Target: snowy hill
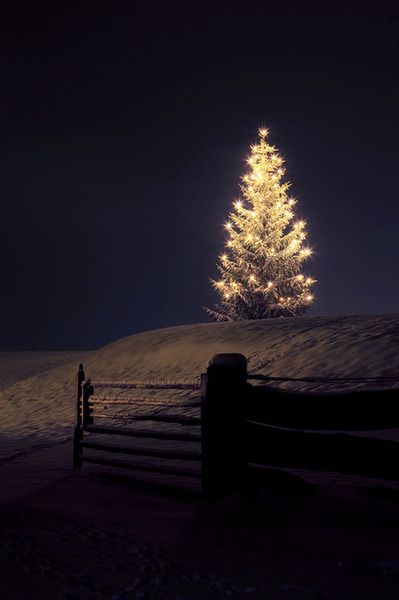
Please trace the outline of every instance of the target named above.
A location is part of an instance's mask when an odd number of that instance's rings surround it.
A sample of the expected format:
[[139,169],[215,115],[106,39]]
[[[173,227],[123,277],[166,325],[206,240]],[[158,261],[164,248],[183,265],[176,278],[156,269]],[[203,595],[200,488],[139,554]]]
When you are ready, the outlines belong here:
[[[346,597],[351,585],[361,590],[355,597],[363,597],[371,590],[375,598],[397,598],[397,512],[398,487],[380,488],[380,482],[332,473],[293,471],[315,486],[310,489],[294,480],[293,488],[276,485],[253,494],[235,495],[214,506],[155,493],[154,488],[140,488],[138,479],[118,475],[105,467],[85,464],[84,469],[72,472],[72,428],[74,423],[76,394],[76,371],[81,360],[87,375],[94,379],[125,380],[192,380],[205,370],[209,359],[219,352],[241,352],[249,358],[249,372],[278,376],[375,376],[399,374],[399,316],[321,317],[191,325],[147,332],[123,338],[93,353],[41,355],[0,353],[0,461],[3,540],[0,544],[0,556],[12,562],[6,572],[15,598],[29,595],[31,589],[47,590],[35,598],[74,597],[88,598],[88,580],[95,597],[136,597],[135,586],[155,590],[148,598],[176,598],[178,594],[195,598],[247,597],[252,598],[277,598]],[[198,392],[183,391],[173,398],[171,391],[163,391],[162,398],[184,414],[198,410]],[[157,584],[166,573],[171,594]],[[109,581],[107,591],[99,595],[99,583]],[[187,408],[187,395],[197,407]],[[176,575],[174,564],[185,566]],[[389,434],[399,440],[398,431]]]
[[[126,337],[89,354],[81,353],[87,376],[95,379],[176,380],[192,380],[205,370],[209,360],[214,354],[222,352],[241,352],[249,359],[249,372],[278,376],[364,376],[399,375],[399,315],[365,316],[289,318],[231,323],[215,323],[191,325],[155,330]],[[74,420],[78,355],[74,353],[72,362],[42,372],[42,367],[37,374],[18,379],[0,392],[2,456],[50,439],[55,440],[69,437]],[[312,389],[327,389],[326,384],[312,385]]]

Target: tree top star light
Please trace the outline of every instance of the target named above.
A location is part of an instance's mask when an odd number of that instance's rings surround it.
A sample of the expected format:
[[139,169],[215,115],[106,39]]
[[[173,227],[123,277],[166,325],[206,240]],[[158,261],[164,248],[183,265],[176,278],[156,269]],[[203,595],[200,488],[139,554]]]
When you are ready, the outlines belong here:
[[312,287],[316,280],[302,272],[304,263],[312,254],[312,249],[305,245],[306,235],[306,221],[295,220],[294,211],[296,200],[287,194],[291,184],[284,180],[284,161],[274,146],[270,144],[267,129],[260,128],[258,144],[251,146],[251,153],[247,160],[249,168],[242,178],[240,198],[234,201],[233,208],[225,225],[227,236],[224,252],[219,256],[218,269],[221,277],[211,282],[221,297],[220,304],[213,309],[206,309],[213,319],[219,321],[230,321],[299,315],[305,312],[313,302]]

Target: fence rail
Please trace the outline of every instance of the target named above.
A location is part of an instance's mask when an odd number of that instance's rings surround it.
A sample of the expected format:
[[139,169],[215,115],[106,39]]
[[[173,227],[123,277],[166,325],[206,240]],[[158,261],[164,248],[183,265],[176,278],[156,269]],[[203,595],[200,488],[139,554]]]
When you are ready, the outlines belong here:
[[128,454],[137,456],[141,456],[161,458],[179,460],[198,461],[202,458],[200,452],[196,452],[185,450],[176,450],[142,447],[130,447],[116,446],[94,442],[88,442],[82,441],[81,446],[84,448],[120,454]]
[[178,433],[138,429],[132,429],[114,428],[91,425],[86,427],[86,431],[90,433],[105,434],[109,434],[139,438],[147,438],[161,440],[192,442],[201,442],[201,435],[193,433]]
[[116,381],[100,381],[92,381],[96,388],[100,388],[104,387],[108,388],[129,389],[155,389],[162,390],[166,389],[187,390],[199,390],[201,385],[197,382],[172,382],[168,381],[144,382],[136,381],[138,382]]
[[329,393],[308,392],[304,393],[284,390],[272,387],[260,388],[249,386],[247,396],[247,417],[272,425],[297,429],[318,430],[369,431],[381,429],[394,429],[399,428],[399,412],[398,408],[399,390],[381,390],[375,391],[363,390]]
[[385,382],[390,383],[395,382],[399,382],[399,375],[387,376],[375,376],[353,377],[342,377],[338,378],[330,377],[288,377],[270,376],[262,374],[254,374],[248,373],[248,379],[253,380],[265,381],[292,382],[302,382],[325,383],[343,383],[376,382]]
[[356,437],[347,433],[336,432],[322,433],[273,427],[263,424],[251,422],[249,425],[248,454],[252,463],[267,464],[274,467],[299,468],[312,471],[329,472],[338,472],[346,474],[353,474],[395,481],[399,481],[399,471],[398,467],[399,453],[399,446],[397,442],[363,437]]
[[166,403],[159,400],[155,400],[152,398],[123,398],[105,397],[91,396],[90,400],[90,404],[115,405],[131,405],[136,406],[139,404],[144,404],[147,406],[158,406],[164,408],[190,408],[194,407],[199,406],[199,403],[191,403],[187,404],[179,403],[180,404],[172,403]]
[[97,413],[96,416],[111,419],[128,422],[131,423],[143,421],[152,421],[155,423],[159,423],[172,424],[186,426],[201,426],[201,419],[199,418],[180,415],[171,415],[163,414],[163,415],[148,413],[136,414],[128,415],[130,414],[123,415],[117,414]]

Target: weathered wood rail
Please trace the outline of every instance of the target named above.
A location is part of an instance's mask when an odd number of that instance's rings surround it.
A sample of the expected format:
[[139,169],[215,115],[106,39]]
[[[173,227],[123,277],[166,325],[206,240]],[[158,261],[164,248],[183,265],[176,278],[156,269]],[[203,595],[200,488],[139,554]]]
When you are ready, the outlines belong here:
[[[399,443],[391,441],[356,435],[356,432],[399,428],[399,389],[352,391],[338,393],[308,393],[288,391],[272,387],[267,377],[247,374],[247,359],[241,354],[218,354],[211,360],[206,373],[201,376],[201,383],[173,382],[105,382],[93,383],[85,378],[82,365],[79,370],[78,381],[77,419],[74,435],[74,468],[80,468],[84,462],[184,478],[196,478],[201,484],[202,492],[206,498],[217,498],[246,487],[250,470],[259,466],[336,472],[399,481]],[[125,406],[129,409],[137,403],[134,398],[99,397],[94,395],[94,388],[106,388],[168,390],[167,401],[158,404],[159,408],[175,408],[170,402],[170,393],[174,390],[201,390],[201,416],[149,412],[150,407],[138,406],[139,411],[132,415],[123,412]],[[160,443],[164,446],[107,444],[95,436],[113,436]],[[160,460],[152,464],[138,461],[103,458],[109,453]],[[114,417],[123,423],[134,423],[133,427],[110,426],[96,423],[96,418]],[[174,425],[174,431],[155,428],[155,424]],[[100,456],[86,455],[86,450],[100,452]],[[199,406],[199,402],[190,402],[179,407]],[[169,442],[181,444],[171,448],[163,447]],[[123,410],[117,414],[109,413],[110,408]],[[259,381],[257,385],[250,385],[251,378]],[[260,379],[265,379],[268,385],[259,385]],[[191,427],[200,427],[200,431],[186,430]],[[146,422],[146,428],[137,427]]]

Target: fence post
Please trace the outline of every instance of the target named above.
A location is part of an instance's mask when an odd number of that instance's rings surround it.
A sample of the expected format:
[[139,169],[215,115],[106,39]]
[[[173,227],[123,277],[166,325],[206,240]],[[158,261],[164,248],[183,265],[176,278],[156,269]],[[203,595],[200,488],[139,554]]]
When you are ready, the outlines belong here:
[[202,493],[206,499],[217,499],[237,490],[244,482],[247,470],[245,428],[245,411],[247,380],[247,360],[242,354],[218,354],[210,361],[207,372],[202,378],[202,393],[201,412],[202,434]]
[[81,448],[80,444],[82,439],[82,385],[85,379],[85,375],[83,367],[83,364],[80,364],[77,375],[77,399],[76,422],[74,430],[73,443],[73,469],[77,469],[81,467],[82,463],[81,458]]

